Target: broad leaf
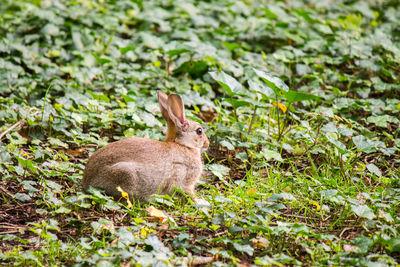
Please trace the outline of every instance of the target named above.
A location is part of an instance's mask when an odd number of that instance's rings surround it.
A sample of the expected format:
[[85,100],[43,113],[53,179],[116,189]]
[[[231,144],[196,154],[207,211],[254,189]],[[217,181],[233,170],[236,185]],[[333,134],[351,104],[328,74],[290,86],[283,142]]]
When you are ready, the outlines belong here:
[[275,92],[276,94],[276,90],[281,90],[285,92],[288,92],[289,90],[288,86],[279,78],[271,75],[262,71],[256,70],[258,69],[253,69],[255,73],[267,83],[269,87],[271,87]]
[[240,93],[242,90],[242,86],[236,79],[222,71],[220,72],[209,72],[209,73],[213,79],[217,81],[228,95],[233,96],[236,94]]
[[371,171],[371,173],[376,175],[376,176],[380,177],[382,176],[382,172],[381,171],[376,165],[371,163],[371,164],[366,165],[367,168],[370,173]]
[[351,205],[351,209],[356,215],[360,217],[369,219],[370,220],[374,219],[376,217],[372,210],[366,205]]
[[286,100],[291,103],[296,102],[308,100],[316,100],[321,99],[317,96],[312,94],[302,93],[304,92],[298,92],[290,90],[290,91],[285,92],[283,93]]
[[121,47],[120,49],[120,53],[123,55],[130,51],[133,51],[137,48],[134,46],[128,46],[126,47]]

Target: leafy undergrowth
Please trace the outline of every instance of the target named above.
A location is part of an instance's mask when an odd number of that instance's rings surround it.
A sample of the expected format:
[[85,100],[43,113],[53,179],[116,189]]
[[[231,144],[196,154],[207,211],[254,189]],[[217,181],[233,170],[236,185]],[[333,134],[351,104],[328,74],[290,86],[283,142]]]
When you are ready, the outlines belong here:
[[[400,84],[400,12],[395,1],[227,1],[109,1],[3,0],[0,6],[0,192],[0,258],[3,265],[133,265],[254,265],[345,265],[398,264],[400,260]],[[125,199],[115,200],[94,189],[84,193],[81,185],[82,173],[88,156],[101,146],[124,137],[137,136],[162,139],[165,128],[158,109],[156,90],[179,93],[186,103],[188,116],[203,122],[212,145],[205,154],[205,170],[196,198],[157,196],[152,203],[132,206]]]

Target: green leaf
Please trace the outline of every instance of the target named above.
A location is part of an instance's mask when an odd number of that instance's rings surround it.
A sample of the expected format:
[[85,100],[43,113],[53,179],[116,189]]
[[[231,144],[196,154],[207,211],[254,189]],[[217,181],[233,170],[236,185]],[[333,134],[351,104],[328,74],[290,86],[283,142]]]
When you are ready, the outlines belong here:
[[154,251],[158,253],[165,253],[169,252],[169,248],[164,245],[159,239],[157,236],[153,235],[149,236],[144,242],[146,245],[146,250]]
[[17,193],[11,196],[13,197],[13,198],[19,201],[23,202],[27,202],[31,201],[31,197],[28,194],[24,193]]
[[[227,98],[222,99],[227,102],[236,108],[241,107],[248,107],[250,103],[251,104],[255,104],[249,99],[240,99],[242,100]],[[256,105],[257,106],[259,106],[257,102]]]
[[227,148],[229,150],[234,150],[235,148],[230,142],[226,140],[222,140],[220,143],[221,146],[222,144],[222,146]]
[[217,81],[228,95],[233,96],[236,94],[240,93],[242,90],[242,86],[236,79],[222,71],[220,72],[209,72],[209,73],[213,79]]
[[315,23],[319,23],[319,20],[315,19],[310,17],[311,12],[309,11],[303,10],[305,9],[293,9],[290,11],[292,11],[298,15],[303,18],[308,22],[313,24]]
[[121,47],[120,50],[121,55],[123,55],[130,51],[133,51],[137,48],[134,46],[128,46],[126,47]]
[[97,93],[93,92],[90,90],[87,91],[94,99],[103,101],[107,103],[110,103],[110,98],[105,94],[101,93]]
[[68,144],[67,144],[63,142],[60,139],[56,138],[50,137],[49,136],[48,141],[52,146],[53,147],[59,147],[68,148]]
[[72,211],[71,210],[63,206],[59,207],[59,208],[55,210],[55,213],[60,214],[68,214]]
[[274,92],[270,87],[260,83],[261,82],[256,82],[252,80],[248,80],[249,88],[261,94],[266,98],[275,98],[276,96]]
[[393,253],[396,252],[400,252],[400,237],[395,237],[391,239],[390,239],[388,243],[389,247],[388,248],[389,251]]
[[358,251],[356,252],[363,253],[367,253],[369,249],[369,247],[373,244],[373,240],[371,238],[364,236],[358,236],[353,242],[354,246],[358,247]]
[[337,148],[338,148],[339,152],[342,154],[348,153],[347,152],[347,150],[346,145],[338,140],[337,140],[327,137],[327,140]]
[[246,244],[242,244],[237,242],[233,242],[233,246],[237,251],[245,253],[249,255],[250,256],[252,256],[254,252],[254,250],[250,245]]
[[208,166],[208,170],[209,170],[216,176],[220,179],[222,179],[229,174],[230,169],[227,167],[223,165],[219,164],[211,164]]
[[101,57],[94,53],[92,53],[92,54],[96,60],[100,65],[102,65],[112,62],[112,60],[106,57]]
[[367,123],[373,123],[377,126],[379,127],[386,128],[388,127],[388,122],[394,123],[396,124],[400,124],[400,120],[392,116],[385,114],[387,115],[375,116],[371,116],[367,118]]
[[280,153],[277,152],[272,150],[267,149],[263,149],[262,153],[265,158],[267,161],[274,160],[281,162],[283,162],[283,160],[280,154]]
[[366,205],[351,205],[351,209],[357,216],[371,220],[375,218],[376,217],[372,210]]
[[278,15],[277,15],[267,8],[262,8],[267,16],[268,17],[271,19],[277,19],[278,17]]
[[381,171],[376,165],[371,163],[371,164],[366,165],[366,166],[370,173],[374,174],[379,177],[382,177],[382,173]]
[[308,100],[317,100],[321,99],[317,96],[312,94],[302,93],[304,92],[298,92],[290,90],[291,91],[284,92],[283,94],[286,100],[291,103],[296,102]]
[[241,48],[241,46],[239,44],[235,43],[222,42],[221,44],[227,48],[228,50],[233,51],[233,50]]
[[358,149],[364,152],[369,153],[376,152],[378,149],[377,145],[381,143],[378,142],[375,142],[368,139],[364,136],[360,135],[356,136],[355,135],[352,139],[357,148]]
[[178,67],[178,68],[173,71],[174,75],[178,75],[186,73],[188,73],[195,78],[201,77],[202,76],[206,73],[208,69],[208,65],[207,61],[203,60],[198,60],[194,61],[189,61],[185,62]]
[[291,194],[289,193],[281,193],[279,194],[272,194],[268,199],[268,201],[275,202],[282,199],[285,200],[293,200],[293,201],[297,199]]
[[271,87],[276,93],[276,90],[281,90],[285,92],[288,92],[289,90],[288,86],[279,78],[266,73],[262,71],[256,70],[258,69],[253,69],[255,73],[267,83],[269,87]]
[[191,52],[190,51],[189,49],[171,49],[173,50],[168,50],[167,53],[169,57],[171,57],[182,54],[187,52]]
[[15,156],[15,157],[22,167],[30,170],[34,173],[36,173],[38,168],[34,162],[32,160],[26,159],[18,155]]

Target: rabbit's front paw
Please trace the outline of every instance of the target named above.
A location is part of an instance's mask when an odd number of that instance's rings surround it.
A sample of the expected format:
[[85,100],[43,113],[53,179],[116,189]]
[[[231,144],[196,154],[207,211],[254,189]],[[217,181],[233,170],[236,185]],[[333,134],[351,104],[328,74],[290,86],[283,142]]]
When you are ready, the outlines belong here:
[[185,187],[183,191],[190,196],[193,196],[195,194],[194,185],[192,186]]

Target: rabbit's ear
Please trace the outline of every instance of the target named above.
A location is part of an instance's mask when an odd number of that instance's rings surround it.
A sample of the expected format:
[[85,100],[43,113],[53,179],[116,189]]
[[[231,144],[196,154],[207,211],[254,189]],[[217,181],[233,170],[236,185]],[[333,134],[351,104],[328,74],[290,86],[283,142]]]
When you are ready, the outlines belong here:
[[168,95],[162,91],[158,91],[158,99],[160,108],[162,115],[162,116],[167,122],[171,121],[168,111],[168,107],[167,103],[168,99]]
[[188,127],[188,123],[187,119],[186,121],[184,104],[180,96],[176,94],[172,94],[168,96],[168,101],[167,101],[169,117],[178,128],[182,130],[186,131]]

